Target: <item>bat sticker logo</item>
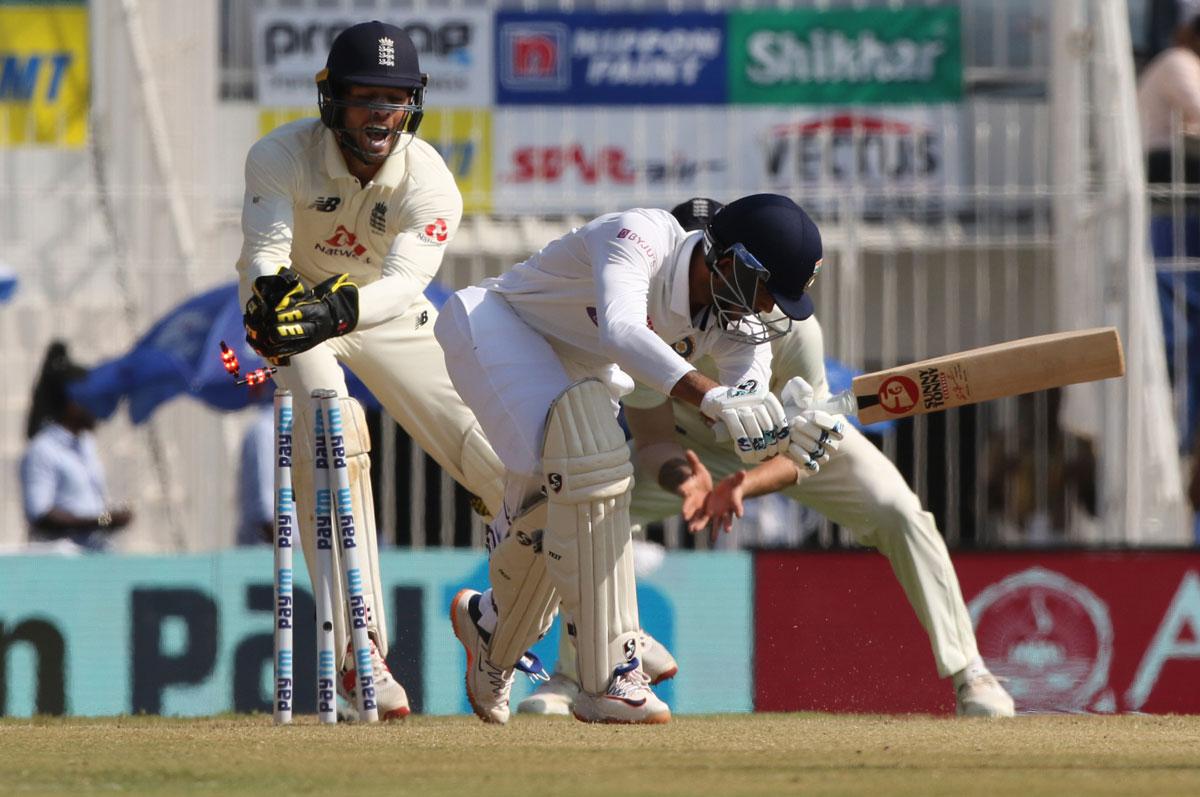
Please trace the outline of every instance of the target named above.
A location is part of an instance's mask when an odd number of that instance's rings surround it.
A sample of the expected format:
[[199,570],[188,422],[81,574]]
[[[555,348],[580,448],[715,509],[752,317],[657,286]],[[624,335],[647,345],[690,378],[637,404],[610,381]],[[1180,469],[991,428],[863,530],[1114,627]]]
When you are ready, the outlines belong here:
[[910,378],[903,376],[892,376],[884,381],[880,386],[877,393],[880,404],[885,411],[894,414],[905,414],[914,408],[920,394],[916,383]]

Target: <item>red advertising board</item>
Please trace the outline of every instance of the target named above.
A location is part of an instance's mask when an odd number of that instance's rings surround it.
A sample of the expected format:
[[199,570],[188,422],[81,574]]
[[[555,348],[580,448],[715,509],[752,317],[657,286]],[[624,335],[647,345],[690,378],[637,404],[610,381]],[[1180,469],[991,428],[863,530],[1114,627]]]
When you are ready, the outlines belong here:
[[[1059,552],[965,553],[952,557],[974,623],[980,651],[991,670],[1006,680],[1020,711],[1060,711],[1200,713],[1200,551],[1155,552]],[[928,640],[885,558],[875,552],[785,552],[762,552],[755,559],[755,706],[756,710],[880,713],[952,713],[954,705],[951,684],[938,679]]]

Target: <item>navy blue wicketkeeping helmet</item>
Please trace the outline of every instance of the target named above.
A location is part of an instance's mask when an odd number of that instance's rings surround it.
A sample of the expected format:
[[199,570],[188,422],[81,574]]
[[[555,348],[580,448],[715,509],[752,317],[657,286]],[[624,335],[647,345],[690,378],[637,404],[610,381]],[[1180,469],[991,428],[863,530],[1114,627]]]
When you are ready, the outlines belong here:
[[372,162],[371,158],[354,144],[344,125],[345,109],[351,105],[344,97],[349,86],[371,86],[405,89],[413,92],[409,104],[363,103],[369,107],[391,112],[404,111],[408,114],[393,135],[415,134],[423,118],[424,91],[429,77],[420,71],[417,51],[410,38],[401,28],[379,21],[372,21],[354,25],[340,32],[331,46],[326,65],[316,76],[319,109],[322,122],[337,134],[341,143],[363,161]]
[[[723,327],[734,336],[758,343],[786,334],[793,320],[805,320],[815,312],[808,290],[821,267],[822,249],[820,233],[809,215],[789,198],[775,194],[755,194],[738,199],[720,209],[709,221],[705,229],[706,261],[712,271],[715,314]],[[758,289],[767,290],[784,317],[764,320],[752,314]],[[732,258],[734,265],[731,277],[726,277],[717,270],[717,264]]]

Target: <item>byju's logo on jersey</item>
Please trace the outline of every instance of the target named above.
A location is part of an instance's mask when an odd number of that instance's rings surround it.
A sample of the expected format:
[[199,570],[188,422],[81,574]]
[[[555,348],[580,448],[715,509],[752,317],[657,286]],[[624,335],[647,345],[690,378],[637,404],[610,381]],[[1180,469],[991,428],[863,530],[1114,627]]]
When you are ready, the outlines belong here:
[[359,258],[367,251],[365,246],[359,243],[355,234],[346,229],[344,225],[338,225],[333,235],[323,242],[315,244],[316,249],[326,255]]
[[340,205],[341,198],[337,196],[319,196],[309,205],[309,209],[315,210],[321,212],[327,213],[335,211]]
[[503,24],[499,32],[500,56],[500,82],[505,88],[527,91],[559,91],[568,87],[570,83],[569,29],[566,25],[547,21],[535,23],[527,22]]

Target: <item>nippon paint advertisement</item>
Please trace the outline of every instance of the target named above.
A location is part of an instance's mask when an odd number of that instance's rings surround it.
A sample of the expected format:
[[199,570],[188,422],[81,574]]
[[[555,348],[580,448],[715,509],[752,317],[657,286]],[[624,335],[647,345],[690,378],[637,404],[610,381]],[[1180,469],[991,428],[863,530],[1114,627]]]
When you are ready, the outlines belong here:
[[[1077,552],[963,553],[952,556],[977,637],[980,654],[1013,696],[1018,712],[1093,712],[1200,713],[1200,551],[1152,552]],[[954,695],[949,681],[938,679],[929,641],[885,558],[876,552],[820,553],[791,551],[758,554],[755,563],[755,706],[756,710],[873,713],[954,713]]]
[[[95,556],[0,556],[0,716],[29,716],[35,713],[83,716],[139,713],[198,716],[227,712],[271,711],[273,602],[271,550],[267,547],[179,557]],[[638,597],[642,625],[685,663],[677,677],[657,689],[677,713],[748,712],[752,705],[751,557],[744,553],[696,554],[669,553],[652,573],[639,578]],[[426,552],[384,551],[381,557],[390,638],[389,667],[404,685],[416,711],[433,714],[470,713],[464,689],[465,654],[453,634],[447,613],[452,598],[462,586],[486,587],[485,556],[471,551]],[[313,713],[315,704],[315,641],[313,597],[305,569],[297,567],[295,644],[296,712]],[[558,624],[534,649],[550,668],[557,657]],[[531,686],[522,676],[514,686],[514,701],[527,694]]]
[[[382,15],[377,18],[401,28],[406,32],[417,50],[421,70],[430,76],[425,98],[430,107],[466,107],[487,106],[492,103],[492,14],[478,9],[437,10],[425,9],[417,13],[406,13],[398,16]],[[362,14],[347,13],[337,8],[301,12],[285,8],[258,8],[254,18],[254,69],[258,102],[265,105],[284,106],[315,105],[317,93],[315,75],[324,67],[330,46],[340,31],[363,20]],[[390,46],[385,40],[380,47]]]
[[499,12],[495,22],[496,96],[498,104],[571,105],[720,104],[726,100],[725,14],[692,13],[541,13]]
[[90,90],[88,28],[88,10],[84,2],[16,3],[5,0],[0,3],[0,147],[45,146],[79,149],[86,143]]

